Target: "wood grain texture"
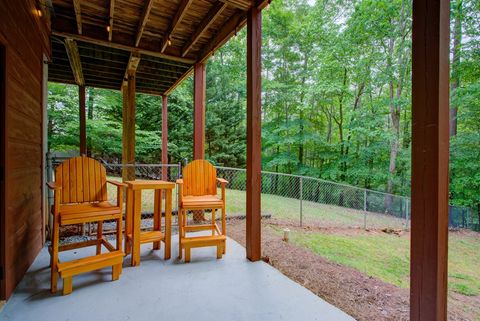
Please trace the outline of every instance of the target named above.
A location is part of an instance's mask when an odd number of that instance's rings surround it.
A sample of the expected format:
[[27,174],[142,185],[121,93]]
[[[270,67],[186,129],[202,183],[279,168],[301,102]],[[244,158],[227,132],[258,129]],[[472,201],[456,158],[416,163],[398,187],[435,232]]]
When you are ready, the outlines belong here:
[[64,44],[65,42],[65,47],[69,60],[71,69],[74,76],[75,82],[80,86],[84,86],[85,82],[83,74],[81,61],[78,49],[75,40],[68,38],[66,38]]
[[252,261],[257,261],[261,259],[261,43],[262,39],[261,26],[261,13],[257,8],[253,8],[248,12],[247,23],[247,150],[246,209],[246,244],[247,258]]
[[447,319],[447,265],[448,239],[449,133],[449,8],[450,0],[415,0],[413,4],[412,55],[412,185],[411,258],[410,315],[412,321],[438,321]]
[[135,180],[135,168],[132,166],[135,162],[135,116],[136,112],[135,97],[135,75],[129,73],[128,78],[128,85],[123,87],[123,125],[122,144],[123,148],[122,153],[122,165],[131,165],[127,167],[123,167],[122,172],[123,181],[131,180]]
[[[101,46],[158,58],[187,65],[175,79],[165,79],[164,74],[158,71],[149,73],[152,77],[142,79],[138,76],[137,91],[157,95],[168,95],[191,71],[192,65],[197,62],[205,62],[207,58],[246,24],[246,11],[264,1],[236,0],[127,0],[93,0],[81,2],[81,12],[82,34],[78,32],[76,8],[72,0],[52,0],[56,14],[52,21],[53,35],[60,38],[69,37],[79,42],[85,42],[92,45]],[[111,75],[105,76],[99,71],[85,74],[86,85],[110,89],[120,88],[123,75]],[[52,81],[72,83],[72,75],[64,71],[57,58],[52,66],[53,72],[50,78]],[[109,64],[96,61],[95,66],[109,68]],[[58,58],[62,57],[60,52],[55,52]],[[98,51],[103,50],[95,46]]]
[[135,42],[135,47],[138,47],[139,44],[143,35],[144,30],[149,18],[152,7],[154,3],[154,0],[146,0],[141,18],[139,23],[138,30]]
[[47,25],[34,13],[35,1],[27,0],[12,4],[4,1],[0,2],[0,47],[4,47],[4,65],[0,68],[5,76],[0,85],[4,91],[4,95],[0,94],[4,122],[0,127],[5,134],[1,152],[5,173],[5,178],[4,203],[2,207],[1,229],[0,233],[2,238],[0,252],[4,270],[4,278],[0,283],[0,299],[8,298],[40,250],[43,244],[43,234],[44,216],[42,212],[42,113],[42,105],[43,53],[49,56],[48,33]]

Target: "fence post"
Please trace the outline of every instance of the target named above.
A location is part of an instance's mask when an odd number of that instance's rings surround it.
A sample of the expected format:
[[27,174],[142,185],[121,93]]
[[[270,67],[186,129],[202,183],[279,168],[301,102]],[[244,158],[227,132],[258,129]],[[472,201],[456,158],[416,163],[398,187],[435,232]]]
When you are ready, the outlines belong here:
[[364,213],[364,228],[366,231],[367,227],[367,189],[364,189],[364,207],[363,205]]
[[405,226],[405,230],[408,230],[409,228],[409,210],[410,212],[409,200],[410,199],[406,198],[406,215]]
[[304,226],[303,225],[303,177],[300,177],[300,227]]

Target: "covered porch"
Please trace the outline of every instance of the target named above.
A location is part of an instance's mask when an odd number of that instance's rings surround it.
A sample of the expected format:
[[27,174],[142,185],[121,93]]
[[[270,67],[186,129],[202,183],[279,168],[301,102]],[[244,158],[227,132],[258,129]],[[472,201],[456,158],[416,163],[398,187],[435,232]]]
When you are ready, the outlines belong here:
[[[0,92],[2,108],[1,121],[1,234],[1,299],[9,299],[1,315],[13,320],[140,319],[207,319],[218,316],[222,319],[350,320],[348,316],[284,276],[261,260],[260,198],[261,194],[261,12],[269,3],[264,0],[98,1],[28,1],[13,5],[1,3],[0,71],[4,86]],[[45,101],[47,80],[75,84],[79,87],[80,153],[87,154],[85,100],[85,86],[123,90],[123,165],[135,164],[135,94],[139,92],[162,96],[162,163],[168,163],[167,136],[168,95],[184,79],[194,72],[193,133],[193,159],[204,159],[206,60],[245,24],[247,28],[247,87],[246,236],[246,250],[229,239],[231,252],[222,260],[210,260],[209,249],[201,249],[206,257],[188,265],[178,264],[175,260],[165,261],[147,247],[143,248],[144,260],[140,268],[125,269],[121,282],[96,282],[109,276],[101,272],[85,274],[74,280],[77,290],[67,297],[48,294],[49,258],[44,245],[47,207],[45,201]],[[448,196],[448,73],[449,0],[413,0],[413,98],[411,316],[412,320],[446,320]],[[132,178],[132,172],[127,169],[123,172],[124,180]],[[75,256],[85,253],[78,251],[66,254]]]

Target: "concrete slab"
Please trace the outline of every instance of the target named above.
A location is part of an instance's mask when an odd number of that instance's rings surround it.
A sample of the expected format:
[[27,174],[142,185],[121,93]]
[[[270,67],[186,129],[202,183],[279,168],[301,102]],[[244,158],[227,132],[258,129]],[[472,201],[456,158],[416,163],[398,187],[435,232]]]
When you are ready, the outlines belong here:
[[[59,281],[59,291],[55,296],[49,293],[49,252],[44,248],[31,267],[0,314],[0,320],[19,321],[92,321],[96,320],[111,321],[160,321],[193,320],[197,321],[232,320],[263,320],[327,320],[350,321],[354,319],[335,307],[327,303],[308,290],[291,280],[274,268],[263,262],[252,263],[245,259],[245,249],[234,241],[228,238],[227,245],[227,254],[220,260],[216,260],[215,248],[192,249],[192,263],[186,264],[174,259],[163,261],[163,248],[159,251],[152,251],[151,243],[142,246],[141,266],[137,267],[129,267],[130,259],[126,258],[122,275],[118,281],[111,282],[110,269],[84,274],[73,278],[73,293],[67,296],[61,296],[61,281]],[[93,247],[62,253],[63,259],[76,259],[93,253]],[[178,255],[178,239],[174,236],[172,244],[172,258]]]

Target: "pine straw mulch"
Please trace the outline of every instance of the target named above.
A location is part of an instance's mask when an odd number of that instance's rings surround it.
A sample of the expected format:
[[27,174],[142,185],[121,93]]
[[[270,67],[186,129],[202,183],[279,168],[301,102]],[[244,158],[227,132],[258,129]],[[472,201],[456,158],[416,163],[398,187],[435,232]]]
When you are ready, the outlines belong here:
[[[409,289],[403,289],[375,278],[371,277],[352,268],[329,261],[307,249],[281,240],[281,236],[273,231],[269,224],[280,225],[278,221],[264,220],[262,226],[262,258],[291,279],[305,287],[323,299],[359,320],[371,321],[376,320],[409,320]],[[475,306],[480,303],[479,297],[468,297],[454,293],[450,295],[449,310],[449,320],[462,321],[473,321],[474,317],[463,308],[464,303]],[[228,223],[228,236],[245,246],[245,220],[233,220]],[[326,233],[341,233],[352,234],[361,233],[361,231],[338,229],[327,229]],[[380,233],[378,230],[371,233]]]

